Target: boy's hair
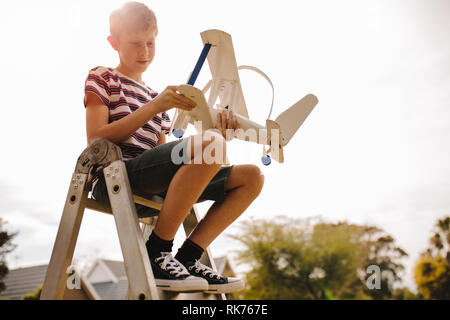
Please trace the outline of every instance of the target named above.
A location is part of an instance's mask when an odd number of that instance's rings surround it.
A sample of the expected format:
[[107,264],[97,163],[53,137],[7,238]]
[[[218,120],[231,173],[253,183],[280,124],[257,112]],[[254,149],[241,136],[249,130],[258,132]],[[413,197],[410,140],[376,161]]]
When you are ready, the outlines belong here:
[[157,20],[155,15],[153,11],[148,8],[145,4],[137,2],[127,2],[120,8],[112,12],[110,16],[110,30],[111,36],[119,37],[122,32],[136,32],[145,31],[150,28],[154,28],[156,35],[158,34]]

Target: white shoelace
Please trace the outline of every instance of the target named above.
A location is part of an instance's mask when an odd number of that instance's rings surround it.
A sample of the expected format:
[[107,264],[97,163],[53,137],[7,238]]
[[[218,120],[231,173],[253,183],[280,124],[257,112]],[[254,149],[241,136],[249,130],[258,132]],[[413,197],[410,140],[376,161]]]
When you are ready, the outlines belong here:
[[199,273],[201,271],[204,276],[210,275],[208,276],[211,278],[215,277],[214,276],[218,279],[220,279],[224,277],[222,276],[215,271],[209,267],[199,262],[199,260],[196,260],[195,264],[190,266],[189,265],[189,270],[191,270],[194,268],[195,268],[195,272]]
[[174,277],[179,277],[185,275],[190,275],[190,274],[186,268],[172,256],[172,254],[168,252],[161,252],[161,256],[155,259],[155,262],[159,263],[160,267],[164,270],[168,270],[170,274],[176,276]]

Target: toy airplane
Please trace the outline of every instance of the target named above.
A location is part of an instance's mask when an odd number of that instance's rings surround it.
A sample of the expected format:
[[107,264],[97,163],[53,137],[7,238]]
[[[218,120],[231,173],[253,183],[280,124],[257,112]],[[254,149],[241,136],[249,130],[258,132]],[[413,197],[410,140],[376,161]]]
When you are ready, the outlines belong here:
[[[236,131],[235,138],[264,145],[263,155],[261,159],[264,165],[269,165],[271,161],[270,153],[277,162],[284,163],[283,147],[286,146],[319,101],[316,96],[309,94],[304,97],[279,115],[274,121],[269,119],[273,105],[273,95],[271,109],[265,127],[249,119],[248,113],[242,90],[238,72],[239,69],[247,69],[255,71],[265,77],[272,87],[273,92],[273,86],[269,78],[261,71],[255,67],[245,66],[237,67],[231,36],[225,32],[218,30],[208,30],[200,33],[204,46],[196,65],[189,78],[188,84],[176,87],[180,93],[192,99],[197,103],[197,107],[190,111],[176,109],[170,132],[177,138],[182,137],[189,123],[201,122],[202,130],[210,129],[215,127],[218,112],[231,109],[238,120],[242,128]],[[193,86],[203,65],[207,57],[213,79],[207,83],[204,89],[200,90]],[[210,89],[208,102],[204,95]],[[218,97],[221,103],[214,106]],[[268,150],[264,149],[266,145],[270,146]]]

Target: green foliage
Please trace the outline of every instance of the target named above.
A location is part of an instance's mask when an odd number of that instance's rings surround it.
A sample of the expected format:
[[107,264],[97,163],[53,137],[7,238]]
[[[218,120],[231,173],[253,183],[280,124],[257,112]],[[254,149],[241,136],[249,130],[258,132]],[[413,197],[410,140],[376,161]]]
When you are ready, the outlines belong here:
[[409,290],[408,288],[404,287],[402,288],[398,288],[394,290],[392,298],[394,300],[423,300],[424,298],[422,294],[420,293],[416,294]]
[[34,292],[27,293],[23,295],[20,299],[21,300],[39,300],[40,298],[41,293],[42,289],[42,284],[38,286]]
[[15,249],[16,245],[12,244],[12,240],[18,233],[10,233],[5,230],[4,227],[5,222],[0,218],[0,292],[5,289],[5,285],[2,279],[6,276],[9,271],[6,261],[6,255]]
[[420,293],[424,296],[425,299],[450,299],[450,217],[446,217],[438,221],[435,226],[435,230],[433,235],[430,239],[430,246],[421,256],[415,267],[414,273],[414,277]]
[[[310,220],[303,220],[277,216],[275,219],[246,221],[240,224],[242,232],[235,236],[230,236],[243,244],[246,249],[239,252],[238,260],[249,265],[251,269],[246,275],[248,290],[242,293],[243,299],[355,299],[388,298],[392,296],[392,283],[400,280],[399,273],[404,269],[399,260],[407,253],[394,245],[394,239],[375,227],[354,225],[343,222],[335,224],[320,222],[313,225]],[[369,264],[378,264],[385,272],[392,272],[392,276],[384,279],[382,290],[368,290],[365,284],[366,277],[365,270]],[[375,295],[372,291],[378,291]]]

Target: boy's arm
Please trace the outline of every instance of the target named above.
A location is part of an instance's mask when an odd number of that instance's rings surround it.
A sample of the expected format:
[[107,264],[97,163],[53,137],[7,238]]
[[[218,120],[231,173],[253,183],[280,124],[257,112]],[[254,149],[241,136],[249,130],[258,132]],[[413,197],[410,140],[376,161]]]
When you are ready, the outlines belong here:
[[86,126],[88,145],[96,138],[104,138],[109,140],[114,143],[119,143],[125,140],[151,119],[155,115],[159,112],[155,105],[156,104],[149,103],[121,119],[108,124],[109,116],[109,108],[102,102],[98,96],[90,92],[86,92]]
[[109,123],[109,109],[98,96],[90,92],[86,92],[86,126],[88,145],[96,138],[105,138],[116,144],[125,140],[151,119],[157,114],[168,110],[174,107],[190,111],[196,104],[194,101],[176,92],[176,87],[169,86],[153,100],[141,107],[135,111],[119,120]]

